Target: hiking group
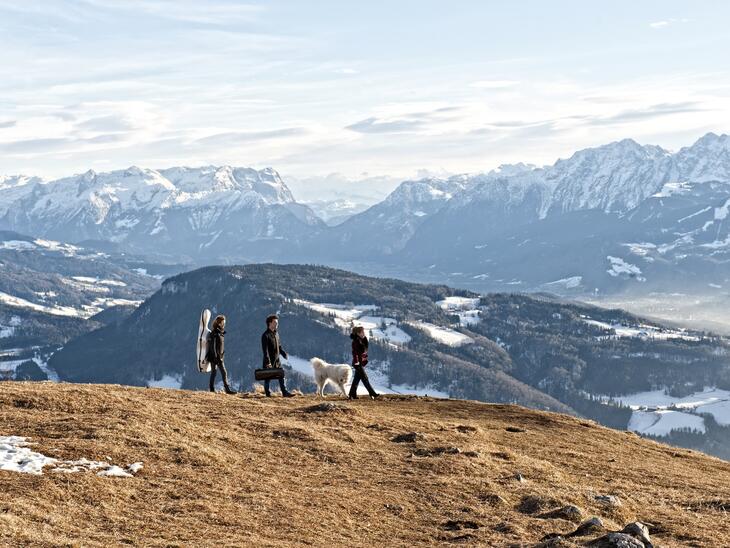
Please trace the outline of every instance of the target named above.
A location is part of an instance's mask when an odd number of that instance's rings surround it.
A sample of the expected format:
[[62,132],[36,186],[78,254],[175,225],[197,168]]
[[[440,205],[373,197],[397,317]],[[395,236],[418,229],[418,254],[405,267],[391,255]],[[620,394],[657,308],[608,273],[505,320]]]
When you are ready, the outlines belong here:
[[[271,380],[277,380],[283,397],[291,398],[295,395],[286,388],[285,373],[281,363],[281,356],[288,361],[288,354],[281,344],[278,328],[280,323],[277,315],[271,315],[266,318],[266,329],[261,337],[261,344],[263,357],[262,368],[257,370],[256,378],[263,381],[266,397],[271,397],[270,384]],[[216,373],[220,370],[224,387],[224,392],[229,395],[238,393],[231,388],[225,364],[225,352],[226,316],[218,315],[214,320],[206,341],[206,349],[202,358],[209,366],[210,375],[209,388],[211,392],[215,392]],[[368,353],[369,341],[362,326],[354,326],[350,335],[352,355],[352,366],[355,372],[348,395],[348,399],[358,399],[357,392],[358,387],[361,381],[371,398],[375,399],[380,396],[371,385],[365,368],[368,363]]]

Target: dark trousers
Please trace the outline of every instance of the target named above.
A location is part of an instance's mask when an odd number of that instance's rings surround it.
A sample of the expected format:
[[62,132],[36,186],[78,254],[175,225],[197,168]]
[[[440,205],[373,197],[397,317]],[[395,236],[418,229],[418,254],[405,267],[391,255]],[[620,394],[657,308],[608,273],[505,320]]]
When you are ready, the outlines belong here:
[[377,396],[377,394],[371,385],[369,379],[365,370],[363,366],[359,365],[354,366],[355,372],[354,378],[350,389],[349,394],[352,398],[357,395],[357,388],[361,380],[371,397],[372,396]]
[[220,369],[224,386],[226,390],[230,389],[227,372],[224,364],[225,363],[221,362],[217,364],[211,364],[211,370],[209,386],[211,392],[215,391],[215,381],[217,370]]
[[[278,381],[282,394],[286,393],[287,391],[284,378],[279,378]],[[268,379],[264,381],[265,394],[270,394],[270,385],[271,379]]]

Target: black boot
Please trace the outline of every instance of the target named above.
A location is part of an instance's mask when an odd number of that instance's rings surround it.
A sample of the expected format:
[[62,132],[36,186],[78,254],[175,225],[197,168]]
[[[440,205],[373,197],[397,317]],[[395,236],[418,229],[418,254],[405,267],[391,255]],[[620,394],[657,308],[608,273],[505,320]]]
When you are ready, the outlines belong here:
[[225,393],[230,395],[234,395],[238,392],[232,389],[228,386],[226,385],[224,388]]
[[290,398],[295,396],[296,395],[288,391],[284,391],[283,393],[282,391],[282,396],[286,398]]

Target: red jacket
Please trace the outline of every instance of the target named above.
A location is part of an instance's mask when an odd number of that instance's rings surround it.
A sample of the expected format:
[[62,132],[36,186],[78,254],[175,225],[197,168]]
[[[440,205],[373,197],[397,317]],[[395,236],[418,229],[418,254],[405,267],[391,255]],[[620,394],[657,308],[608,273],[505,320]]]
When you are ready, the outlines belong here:
[[368,343],[367,338],[362,338],[355,336],[352,341],[352,351],[353,359],[352,366],[358,365],[365,366],[368,362]]

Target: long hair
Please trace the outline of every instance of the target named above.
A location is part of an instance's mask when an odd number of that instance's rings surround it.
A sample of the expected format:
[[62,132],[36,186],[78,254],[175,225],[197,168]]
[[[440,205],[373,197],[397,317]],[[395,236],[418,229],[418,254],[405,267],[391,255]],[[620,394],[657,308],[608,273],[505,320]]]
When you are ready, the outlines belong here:
[[222,324],[226,319],[224,315],[218,315],[214,320],[213,322],[211,331],[213,331],[218,328],[222,331],[223,330],[222,325]]

